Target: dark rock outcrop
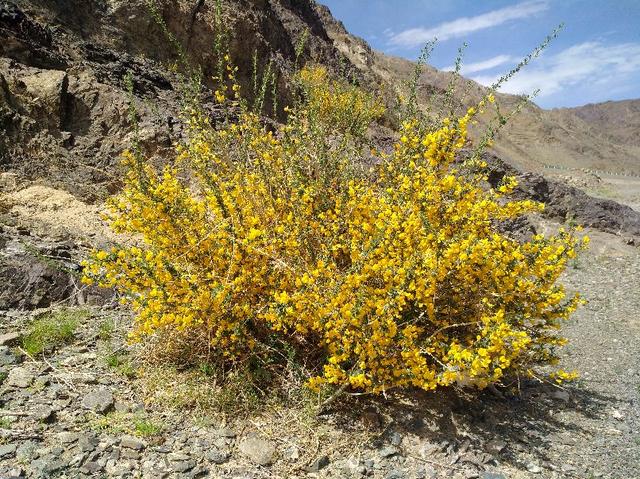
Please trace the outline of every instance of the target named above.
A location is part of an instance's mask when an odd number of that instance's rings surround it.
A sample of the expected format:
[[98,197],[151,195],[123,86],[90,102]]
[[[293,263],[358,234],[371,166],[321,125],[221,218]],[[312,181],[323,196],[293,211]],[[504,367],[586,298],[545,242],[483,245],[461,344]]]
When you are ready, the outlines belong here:
[[110,291],[93,287],[86,288],[80,283],[81,269],[79,258],[82,254],[78,247],[67,242],[57,242],[29,235],[27,231],[16,231],[0,225],[0,277],[3,283],[0,293],[0,310],[15,309],[33,309],[46,307],[56,304],[102,304],[113,295]]
[[[90,0],[23,0],[18,2],[0,2],[0,170],[15,172],[28,179],[38,179],[53,187],[64,189],[89,202],[100,201],[118,189],[117,174],[120,153],[132,144],[132,129],[128,109],[130,100],[125,78],[130,76],[139,120],[139,139],[148,156],[169,157],[173,144],[181,138],[179,80],[168,66],[178,60],[178,53],[150,12],[145,0],[126,2]],[[239,80],[246,95],[252,94],[252,57],[256,53],[259,69],[271,61],[278,78],[280,114],[289,97],[288,76],[296,60],[296,48],[306,31],[310,32],[301,54],[302,60],[322,63],[336,70],[354,72],[355,68],[333,45],[313,2],[236,0],[223,3],[223,20],[230,33],[230,51],[239,68]],[[217,32],[214,2],[191,2],[184,0],[163,0],[157,2],[159,13],[168,28],[184,48],[188,62],[201,70],[205,85],[211,86],[211,77],[216,74],[217,60],[212,50]],[[204,93],[205,108],[212,109],[211,96]],[[273,113],[270,95],[265,108]]]
[[640,237],[640,212],[611,200],[595,198],[574,187],[558,181],[546,178],[539,174],[519,171],[493,155],[485,155],[485,159],[489,165],[489,182],[492,187],[497,187],[505,175],[517,177],[519,183],[514,193],[514,197],[520,199],[531,199],[545,204],[544,217],[566,221],[572,221],[579,225],[586,226],[614,234],[635,236]]

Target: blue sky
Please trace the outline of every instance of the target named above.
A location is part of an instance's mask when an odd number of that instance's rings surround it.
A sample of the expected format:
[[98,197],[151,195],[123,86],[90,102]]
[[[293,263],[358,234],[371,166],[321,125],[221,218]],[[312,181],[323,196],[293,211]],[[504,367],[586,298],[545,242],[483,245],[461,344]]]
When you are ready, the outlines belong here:
[[560,35],[545,52],[503,88],[506,93],[530,93],[537,89],[541,90],[535,101],[544,108],[575,106],[601,101],[640,98],[640,0],[484,0],[318,0],[330,8],[334,16],[343,22],[350,32],[365,39],[376,49],[386,53],[415,60],[423,44],[434,36],[440,39],[428,63],[440,69],[451,68],[461,43],[468,42],[464,58],[463,75],[488,85],[498,76],[512,67],[561,22],[566,24]]

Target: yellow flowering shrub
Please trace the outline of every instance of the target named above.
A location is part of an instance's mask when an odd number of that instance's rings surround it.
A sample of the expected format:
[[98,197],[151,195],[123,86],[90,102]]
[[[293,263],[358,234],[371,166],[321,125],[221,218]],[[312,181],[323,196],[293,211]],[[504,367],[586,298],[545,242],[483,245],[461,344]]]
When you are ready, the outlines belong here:
[[[316,367],[317,375],[307,380],[313,390],[327,384],[374,392],[412,386],[428,390],[454,384],[484,387],[510,375],[526,373],[533,364],[554,362],[556,348],[565,343],[556,331],[581,300],[577,296],[568,298],[558,278],[582,244],[570,230],[520,243],[498,231],[499,222],[544,208],[533,201],[509,201],[509,194],[518,183],[509,177],[496,190],[484,187],[486,165],[479,161],[455,161],[467,140],[467,126],[478,113],[473,107],[462,118],[445,118],[435,130],[414,119],[404,122],[392,153],[379,153],[372,171],[357,160],[369,153],[365,136],[368,125],[384,112],[376,97],[330,77],[323,68],[305,68],[296,76],[301,88],[300,100],[288,110],[288,122],[272,131],[246,108],[220,125],[212,125],[203,113],[194,109],[188,117],[189,140],[177,148],[176,160],[159,172],[137,154],[125,153],[126,177],[124,191],[110,202],[112,227],[136,244],[95,252],[85,268],[87,281],[117,288],[137,313],[135,337],[168,331],[191,338],[227,365],[256,354],[268,354],[274,337]],[[238,88],[229,90],[235,102]]]

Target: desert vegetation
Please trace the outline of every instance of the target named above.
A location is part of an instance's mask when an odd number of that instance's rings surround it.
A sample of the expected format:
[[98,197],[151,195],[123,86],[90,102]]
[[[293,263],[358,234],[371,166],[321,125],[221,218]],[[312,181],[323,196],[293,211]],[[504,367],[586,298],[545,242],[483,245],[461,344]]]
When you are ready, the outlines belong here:
[[[547,47],[557,30],[490,87],[463,78],[464,44],[447,72],[429,66],[436,43],[427,43],[416,63],[374,51],[315,1],[147,1],[24,0],[0,4],[0,125],[0,273],[5,284],[0,294],[0,477],[47,477],[426,478],[633,477],[639,463],[637,337],[640,215],[626,193],[599,174],[601,163],[613,172],[633,171],[634,110],[621,101],[566,110],[543,110],[528,96],[507,95],[499,89]],[[584,187],[610,199],[589,197]]]
[[[496,132],[491,126],[473,154],[461,154],[468,145],[468,126],[495,102],[493,89],[474,107],[455,117],[449,89],[440,103],[449,106],[448,114],[419,114],[414,93],[399,101],[400,133],[391,151],[378,151],[368,142],[367,129],[385,111],[374,92],[368,92],[314,64],[294,72],[295,102],[285,108],[286,122],[273,128],[259,116],[270,71],[254,73],[254,78],[265,78],[253,104],[243,98],[229,54],[217,43],[221,64],[214,97],[228,112],[223,121],[213,124],[199,102],[199,75],[186,76],[184,117],[189,140],[177,146],[174,159],[162,168],[154,167],[135,146],[124,154],[125,188],[109,202],[111,227],[134,243],[95,252],[86,266],[85,282],[116,288],[137,314],[132,339],[155,335],[154,347],[176,352],[183,362],[211,364],[223,372],[238,364],[289,368],[292,355],[305,369],[307,387],[335,395],[345,390],[381,393],[397,388],[418,387],[429,391],[440,386],[473,386],[481,389],[494,384],[516,385],[520,377],[533,375],[533,365],[556,362],[556,350],[566,342],[556,331],[580,303],[579,295],[567,296],[557,279],[588,238],[579,241],[570,228],[548,237],[539,234],[528,240],[515,240],[498,228],[506,221],[543,210],[542,203],[508,198],[518,181],[507,175],[496,188],[486,188],[486,166],[479,154]],[[500,81],[507,81],[548,43],[549,39]],[[557,382],[574,376],[561,370],[552,374]]]

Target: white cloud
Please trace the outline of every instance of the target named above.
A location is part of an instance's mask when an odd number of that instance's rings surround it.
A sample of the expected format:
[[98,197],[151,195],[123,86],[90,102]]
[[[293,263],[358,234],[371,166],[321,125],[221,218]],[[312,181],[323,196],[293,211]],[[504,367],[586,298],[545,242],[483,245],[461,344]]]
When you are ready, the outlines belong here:
[[491,11],[487,13],[473,17],[462,17],[452,21],[446,22],[429,29],[420,27],[406,30],[394,35],[390,39],[390,44],[403,47],[414,47],[430,41],[436,36],[441,42],[452,38],[464,36],[471,33],[500,25],[508,21],[527,17],[545,10],[549,7],[547,0],[532,0],[515,5]]
[[[541,89],[539,97],[549,96],[569,89],[584,88],[596,85],[601,89],[605,86],[612,89],[616,85],[626,81],[631,74],[640,72],[640,43],[628,43],[613,45],[605,45],[599,42],[585,42],[568,48],[552,56],[542,56],[533,63],[527,66],[513,78],[501,87],[501,91],[514,94],[531,93],[537,89]],[[477,82],[486,85],[490,85],[496,80],[498,76],[486,75],[481,75],[472,78]]]
[[[514,58],[508,55],[499,55],[489,59],[478,62],[466,64],[463,64],[461,68],[461,74],[468,75],[482,71],[488,70],[504,64],[510,62],[518,62]],[[450,66],[443,69],[445,71],[453,71],[455,68],[455,66]]]

